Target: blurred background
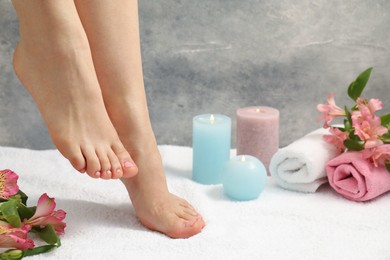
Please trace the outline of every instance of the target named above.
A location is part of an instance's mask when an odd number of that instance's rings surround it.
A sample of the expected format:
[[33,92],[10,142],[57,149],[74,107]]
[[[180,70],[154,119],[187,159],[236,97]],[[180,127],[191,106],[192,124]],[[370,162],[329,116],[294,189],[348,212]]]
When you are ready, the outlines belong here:
[[[192,119],[195,115],[205,113],[223,113],[233,118],[232,144],[235,148],[235,111],[240,107],[261,105],[274,107],[280,110],[280,145],[284,146],[312,130],[323,126],[315,120],[320,116],[316,109],[317,103],[325,103],[327,94],[333,91],[338,105],[351,105],[346,93],[347,86],[365,69],[372,66],[374,71],[363,95],[368,98],[380,98],[384,104],[383,112],[390,113],[390,1],[384,0],[302,0],[298,1],[288,0],[242,0],[164,0],[144,1],[140,0],[139,6],[144,75],[150,113],[158,144],[192,146]],[[0,0],[0,145],[40,149],[54,148],[42,119],[33,101],[18,81],[12,69],[12,57],[13,49],[18,40],[18,23],[10,0]]]

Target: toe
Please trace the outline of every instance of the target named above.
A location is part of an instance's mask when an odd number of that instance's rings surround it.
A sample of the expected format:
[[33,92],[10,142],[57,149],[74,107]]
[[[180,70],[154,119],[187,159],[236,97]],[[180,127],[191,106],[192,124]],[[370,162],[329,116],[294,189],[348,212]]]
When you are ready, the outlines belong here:
[[121,165],[118,158],[112,150],[110,149],[108,153],[107,154],[111,164],[112,179],[118,179],[122,177],[123,173]]
[[68,153],[63,155],[69,160],[69,161],[74,168],[78,171],[84,174],[86,166],[86,161],[80,149],[80,147],[73,147],[68,151],[66,152]]
[[94,149],[90,147],[86,147],[81,149],[84,156],[86,159],[86,171],[89,176],[93,178],[100,178],[101,174],[101,168],[99,159]]
[[183,210],[184,214],[194,217],[196,217],[200,215],[194,210],[190,208],[184,208]]
[[184,208],[185,208],[190,211],[197,213],[193,206],[185,200],[181,198],[178,198],[181,200],[179,204],[181,206]]
[[111,169],[112,169],[111,165],[107,152],[103,149],[98,149],[96,152],[97,155],[99,159],[101,170],[101,176],[99,176],[103,179],[111,179],[112,177],[112,173]]
[[180,211],[176,212],[176,214],[178,217],[188,221],[192,220],[200,215],[196,212],[190,209],[186,208],[182,208]]
[[171,231],[166,233],[169,237],[176,238],[188,238],[197,234],[204,228],[205,224],[201,216],[197,216],[199,217],[192,218],[191,220],[186,220],[182,219],[182,221],[178,221],[176,222],[174,227],[170,230]]
[[123,178],[128,178],[132,177],[136,175],[138,171],[138,168],[132,159],[130,155],[121,144],[120,145],[116,145],[112,147],[113,150],[119,160],[122,167],[123,173]]
[[199,216],[199,214],[195,209],[189,202],[184,199],[177,196],[174,197],[179,200],[178,201],[179,205],[185,213],[190,215],[193,216]]

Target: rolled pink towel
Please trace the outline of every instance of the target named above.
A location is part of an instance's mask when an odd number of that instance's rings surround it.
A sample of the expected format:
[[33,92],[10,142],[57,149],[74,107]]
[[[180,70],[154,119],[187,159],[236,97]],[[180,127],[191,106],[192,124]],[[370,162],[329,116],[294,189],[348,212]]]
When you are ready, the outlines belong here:
[[384,166],[380,166],[376,167],[371,163],[365,159],[362,158],[362,154],[358,152],[346,152],[331,160],[327,163],[326,170],[330,184],[336,192],[348,199],[356,201],[367,201],[375,198],[385,193],[390,190],[390,174]]

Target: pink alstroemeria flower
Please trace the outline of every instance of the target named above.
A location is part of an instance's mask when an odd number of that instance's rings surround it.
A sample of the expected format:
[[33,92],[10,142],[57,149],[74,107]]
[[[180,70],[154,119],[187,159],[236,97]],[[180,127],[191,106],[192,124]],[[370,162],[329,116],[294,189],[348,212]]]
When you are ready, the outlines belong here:
[[382,109],[382,102],[378,99],[370,99],[369,101],[365,99],[359,97],[356,101],[356,105],[358,109],[358,110],[363,118],[368,118],[376,116],[373,114],[377,111]]
[[380,165],[383,165],[387,163],[390,163],[390,144],[385,144],[373,148],[367,149],[364,150],[363,153],[364,158],[371,159],[376,168],[377,167]]
[[54,211],[56,206],[55,199],[50,197],[45,193],[39,198],[35,214],[29,219],[24,223],[34,226],[41,226],[52,225],[56,231],[60,233],[64,233],[64,230],[66,226],[66,223],[62,221],[66,216],[66,212],[60,209],[61,210]]
[[373,114],[371,117],[366,116],[360,111],[352,111],[351,118],[352,116],[352,124],[354,128],[354,134],[358,136],[361,140],[365,142],[365,148],[372,148],[383,144],[382,140],[379,139],[382,135],[388,132],[387,128],[381,125],[381,119]]
[[19,188],[17,184],[18,176],[16,173],[8,169],[4,169],[6,170],[0,170],[0,198],[5,199],[7,199],[12,196],[16,194],[19,190]]
[[0,221],[0,248],[14,248],[22,250],[30,249],[34,248],[34,244],[33,240],[28,237],[28,233],[32,226],[28,225],[24,225],[24,223],[21,228],[17,228],[13,227],[8,223],[3,221]]
[[348,132],[344,132],[339,129],[340,128],[334,127],[330,127],[329,132],[332,134],[330,135],[324,135],[323,138],[325,141],[331,144],[332,144],[340,150],[340,152],[341,152],[345,151],[346,147],[344,146],[344,142],[349,136]]
[[319,121],[325,120],[323,128],[327,128],[329,127],[331,122],[334,118],[344,116],[346,115],[344,109],[341,108],[337,106],[335,102],[333,93],[329,93],[327,97],[327,100],[328,104],[318,104],[317,106],[317,110],[321,112],[322,114],[323,115],[316,120]]

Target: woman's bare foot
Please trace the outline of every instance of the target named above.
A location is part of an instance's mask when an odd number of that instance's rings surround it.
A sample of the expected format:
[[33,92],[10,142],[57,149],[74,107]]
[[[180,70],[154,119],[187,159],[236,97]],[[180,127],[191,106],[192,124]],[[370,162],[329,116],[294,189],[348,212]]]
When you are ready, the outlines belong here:
[[[118,119],[114,119],[114,124],[121,133],[121,139],[135,160],[139,168],[139,174],[131,179],[121,179],[128,191],[137,215],[143,225],[152,230],[159,231],[173,238],[188,238],[200,232],[205,225],[203,219],[187,201],[174,195],[169,192],[166,183],[165,175],[160,155],[152,132],[143,127],[143,134],[138,136],[133,135],[133,129],[128,129],[126,124],[121,124]],[[130,122],[132,117],[128,114],[128,108],[118,106],[108,109],[112,112],[118,109],[122,111],[122,116],[126,115]]]
[[[17,76],[36,102],[50,133],[54,143],[59,150],[71,163],[75,169],[81,172],[87,172],[92,178],[115,179],[123,177],[133,177],[137,172],[137,168],[129,154],[122,144],[106,112],[101,92],[96,75],[87,39],[76,11],[73,1],[53,2],[28,2],[13,1],[18,14],[23,13],[20,18],[20,41],[16,48],[14,55],[14,66]],[[60,12],[58,16],[54,15],[56,11]],[[42,17],[30,17],[40,15],[41,12]],[[26,26],[27,22],[34,23]],[[71,13],[72,4],[74,9]],[[70,6],[60,6],[67,4]]]

